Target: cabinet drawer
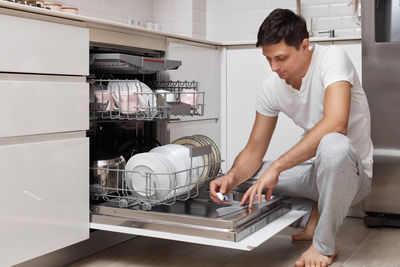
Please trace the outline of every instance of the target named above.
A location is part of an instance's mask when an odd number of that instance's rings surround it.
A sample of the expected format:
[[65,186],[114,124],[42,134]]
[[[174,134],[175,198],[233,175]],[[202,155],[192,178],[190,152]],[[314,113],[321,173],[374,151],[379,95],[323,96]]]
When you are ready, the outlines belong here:
[[0,15],[0,42],[4,48],[0,50],[0,72],[35,73],[59,74],[78,75],[88,75],[89,69],[89,30],[85,28],[17,17],[4,15]]
[[86,137],[78,138],[42,142],[6,145],[0,146],[0,180],[2,191],[2,210],[0,214],[0,246],[2,250],[1,266],[10,266],[73,244],[89,238],[89,142]]
[[28,135],[61,132],[84,130],[88,129],[89,125],[89,90],[88,85],[84,82],[59,82],[4,80],[0,80],[0,94],[1,98],[0,113],[0,120],[3,124],[0,128],[0,137],[4,137]]

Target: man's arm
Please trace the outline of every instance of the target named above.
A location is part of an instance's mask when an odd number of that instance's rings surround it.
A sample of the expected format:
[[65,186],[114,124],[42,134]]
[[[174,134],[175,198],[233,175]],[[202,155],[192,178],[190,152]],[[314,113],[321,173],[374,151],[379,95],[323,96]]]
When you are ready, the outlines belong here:
[[246,193],[243,197],[241,204],[249,202],[251,207],[256,194],[258,197],[258,201],[261,202],[261,193],[264,188],[268,188],[265,196],[266,200],[270,199],[273,187],[277,184],[279,175],[283,171],[293,167],[315,156],[319,144],[322,138],[327,134],[333,132],[338,132],[346,135],[350,110],[351,96],[351,84],[346,81],[340,81],[332,84],[327,87],[325,92],[324,109],[324,114],[322,119],[306,134],[302,140],[271,164],[271,165],[260,178]]
[[225,194],[229,194],[234,187],[252,177],[257,170],[261,167],[262,161],[268,147],[277,122],[277,117],[271,117],[265,116],[257,112],[255,120],[249,140],[245,147],[236,158],[230,171],[224,176],[214,180],[210,184],[210,198],[215,202],[219,203],[221,202],[216,194],[218,192]]

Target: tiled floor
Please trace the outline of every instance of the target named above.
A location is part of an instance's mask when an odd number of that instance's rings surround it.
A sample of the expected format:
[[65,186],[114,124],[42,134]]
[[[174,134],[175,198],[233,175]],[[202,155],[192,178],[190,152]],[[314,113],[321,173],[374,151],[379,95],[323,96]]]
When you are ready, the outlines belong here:
[[[272,238],[259,247],[250,252],[180,242],[144,237],[138,237],[73,264],[68,267],[86,267],[90,266],[103,267],[146,266],[188,266],[192,267],[199,266],[233,267],[246,266],[293,266],[293,263],[310,244],[310,242],[292,242],[290,235],[299,230],[288,228]],[[346,218],[339,232],[337,245],[339,250],[339,255],[331,266],[359,267],[363,266],[390,267],[400,267],[400,228],[368,228],[364,227],[362,219],[352,218]]]

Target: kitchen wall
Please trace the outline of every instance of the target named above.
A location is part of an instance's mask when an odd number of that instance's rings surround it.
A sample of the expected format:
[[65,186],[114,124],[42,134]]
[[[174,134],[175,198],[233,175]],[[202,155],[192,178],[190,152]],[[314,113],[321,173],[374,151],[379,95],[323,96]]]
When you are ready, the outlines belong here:
[[59,3],[65,6],[69,6],[78,7],[80,15],[98,18],[122,23],[126,23],[138,25],[138,23],[145,25],[149,21],[153,21],[153,0],[53,0],[55,1],[50,0],[49,2]]
[[[258,28],[267,15],[275,8],[288,8],[296,12],[296,0],[185,0],[55,0],[55,2],[79,8],[79,14],[124,23],[145,26],[148,21],[159,23],[162,31],[174,33],[197,38],[218,41],[255,41]],[[319,33],[323,31],[334,29],[337,37],[345,37],[361,36],[361,30],[351,0],[301,0],[301,11],[306,20],[309,31],[315,36],[328,36],[328,33]]]
[[[207,39],[218,41],[252,41],[256,40],[256,36],[260,25],[267,15],[275,8],[288,8],[296,12],[296,0],[271,0],[267,1],[263,0],[249,0],[245,1],[239,0],[207,0]],[[357,23],[357,19],[354,13],[354,5],[349,4],[350,0],[301,0],[302,15],[306,18],[308,29],[313,31],[315,36],[328,36],[318,32],[328,30],[334,29],[337,36],[361,36],[360,26]]]
[[154,20],[161,24],[162,31],[170,32],[202,39],[206,39],[206,30],[207,26],[206,19],[206,0],[153,0],[154,4]]

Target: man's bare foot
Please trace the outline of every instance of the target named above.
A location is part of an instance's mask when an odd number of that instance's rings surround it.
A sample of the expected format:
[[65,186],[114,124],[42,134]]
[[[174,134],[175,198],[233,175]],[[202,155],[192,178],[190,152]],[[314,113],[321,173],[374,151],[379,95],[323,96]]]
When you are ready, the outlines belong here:
[[301,232],[297,234],[292,235],[292,240],[295,241],[311,241],[313,238],[314,232],[319,220],[320,215],[318,211],[318,203],[315,203],[312,209],[309,219],[305,228],[304,231]]
[[295,263],[295,267],[309,267],[313,266],[320,267],[324,267],[328,266],[332,264],[333,260],[337,255],[339,250],[335,249],[335,254],[333,255],[324,255],[319,252],[315,248],[312,244],[301,256]]

